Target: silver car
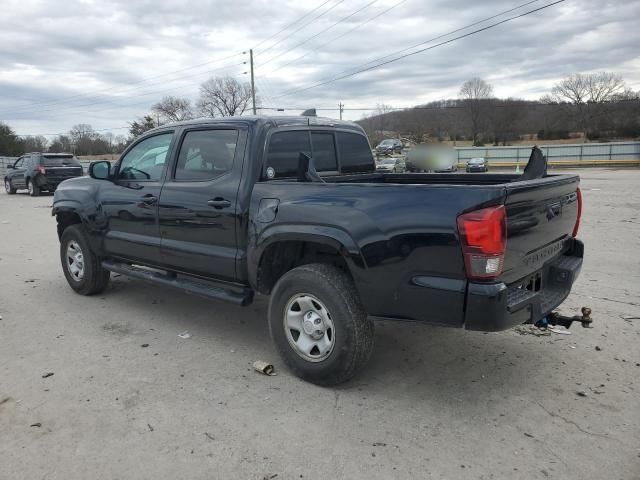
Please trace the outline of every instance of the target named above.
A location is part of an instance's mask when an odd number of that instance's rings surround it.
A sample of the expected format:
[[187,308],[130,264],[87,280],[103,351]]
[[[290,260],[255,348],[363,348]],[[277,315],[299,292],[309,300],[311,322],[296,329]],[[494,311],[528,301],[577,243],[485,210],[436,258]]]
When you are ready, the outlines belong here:
[[389,158],[381,161],[377,164],[376,169],[377,172],[386,173],[401,173],[405,171],[405,164],[404,159],[400,158]]

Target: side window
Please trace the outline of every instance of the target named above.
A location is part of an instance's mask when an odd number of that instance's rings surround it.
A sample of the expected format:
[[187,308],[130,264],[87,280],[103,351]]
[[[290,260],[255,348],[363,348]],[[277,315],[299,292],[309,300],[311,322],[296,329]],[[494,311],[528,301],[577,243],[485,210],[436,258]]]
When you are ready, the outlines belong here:
[[137,180],[160,180],[163,171],[168,151],[173,136],[172,132],[158,135],[144,139],[133,147],[124,157],[120,163],[118,175],[118,179]]
[[24,158],[24,157],[20,158],[19,158],[14,165],[14,168],[21,168],[23,166]]
[[354,133],[337,132],[337,136],[338,150],[340,155],[341,169],[342,173],[371,172],[375,170],[375,164],[370,147],[366,138],[362,135]]
[[300,151],[310,155],[311,149],[308,130],[295,130],[275,133],[271,136],[268,149],[266,166],[274,169],[276,178],[297,176],[298,160]]
[[212,179],[228,172],[232,169],[238,137],[238,130],[211,130],[191,131],[187,132],[181,145],[175,172],[175,180],[203,181]]
[[316,170],[319,172],[324,171],[336,171],[338,170],[335,146],[333,133],[323,132],[311,132],[312,142],[312,152],[315,163]]

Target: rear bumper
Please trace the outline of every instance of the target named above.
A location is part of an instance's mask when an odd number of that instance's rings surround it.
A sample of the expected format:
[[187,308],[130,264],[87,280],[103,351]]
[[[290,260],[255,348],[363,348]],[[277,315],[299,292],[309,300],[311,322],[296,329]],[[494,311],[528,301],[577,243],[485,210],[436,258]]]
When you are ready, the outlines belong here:
[[541,320],[566,299],[581,270],[584,247],[581,241],[574,239],[571,248],[564,254],[545,265],[542,269],[526,278],[511,285],[499,284],[484,284],[469,282],[466,295],[465,328],[470,330],[489,331],[498,331],[507,329],[520,324]]

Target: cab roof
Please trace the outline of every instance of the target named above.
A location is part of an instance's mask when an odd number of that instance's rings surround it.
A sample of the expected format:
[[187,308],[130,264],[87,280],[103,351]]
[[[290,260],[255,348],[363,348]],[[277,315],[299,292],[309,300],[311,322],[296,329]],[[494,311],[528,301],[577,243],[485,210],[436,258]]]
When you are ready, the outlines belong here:
[[177,127],[195,126],[200,125],[231,124],[235,123],[239,124],[260,126],[270,124],[275,127],[288,126],[332,126],[357,131],[362,133],[362,129],[357,123],[323,117],[292,116],[248,115],[246,116],[220,117],[214,118],[201,118],[171,123],[157,127],[145,133],[163,130],[168,128]]

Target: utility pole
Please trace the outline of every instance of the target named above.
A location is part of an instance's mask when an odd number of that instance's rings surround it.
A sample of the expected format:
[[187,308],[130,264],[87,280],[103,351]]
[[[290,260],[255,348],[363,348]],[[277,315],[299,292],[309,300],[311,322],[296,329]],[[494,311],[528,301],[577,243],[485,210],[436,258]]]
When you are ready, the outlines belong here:
[[341,101],[339,104],[339,112],[340,120],[344,119],[343,118],[344,105]]
[[252,104],[253,115],[256,115],[256,106],[255,95],[254,74],[253,52],[251,48],[249,52],[250,54],[250,66],[251,82]]

